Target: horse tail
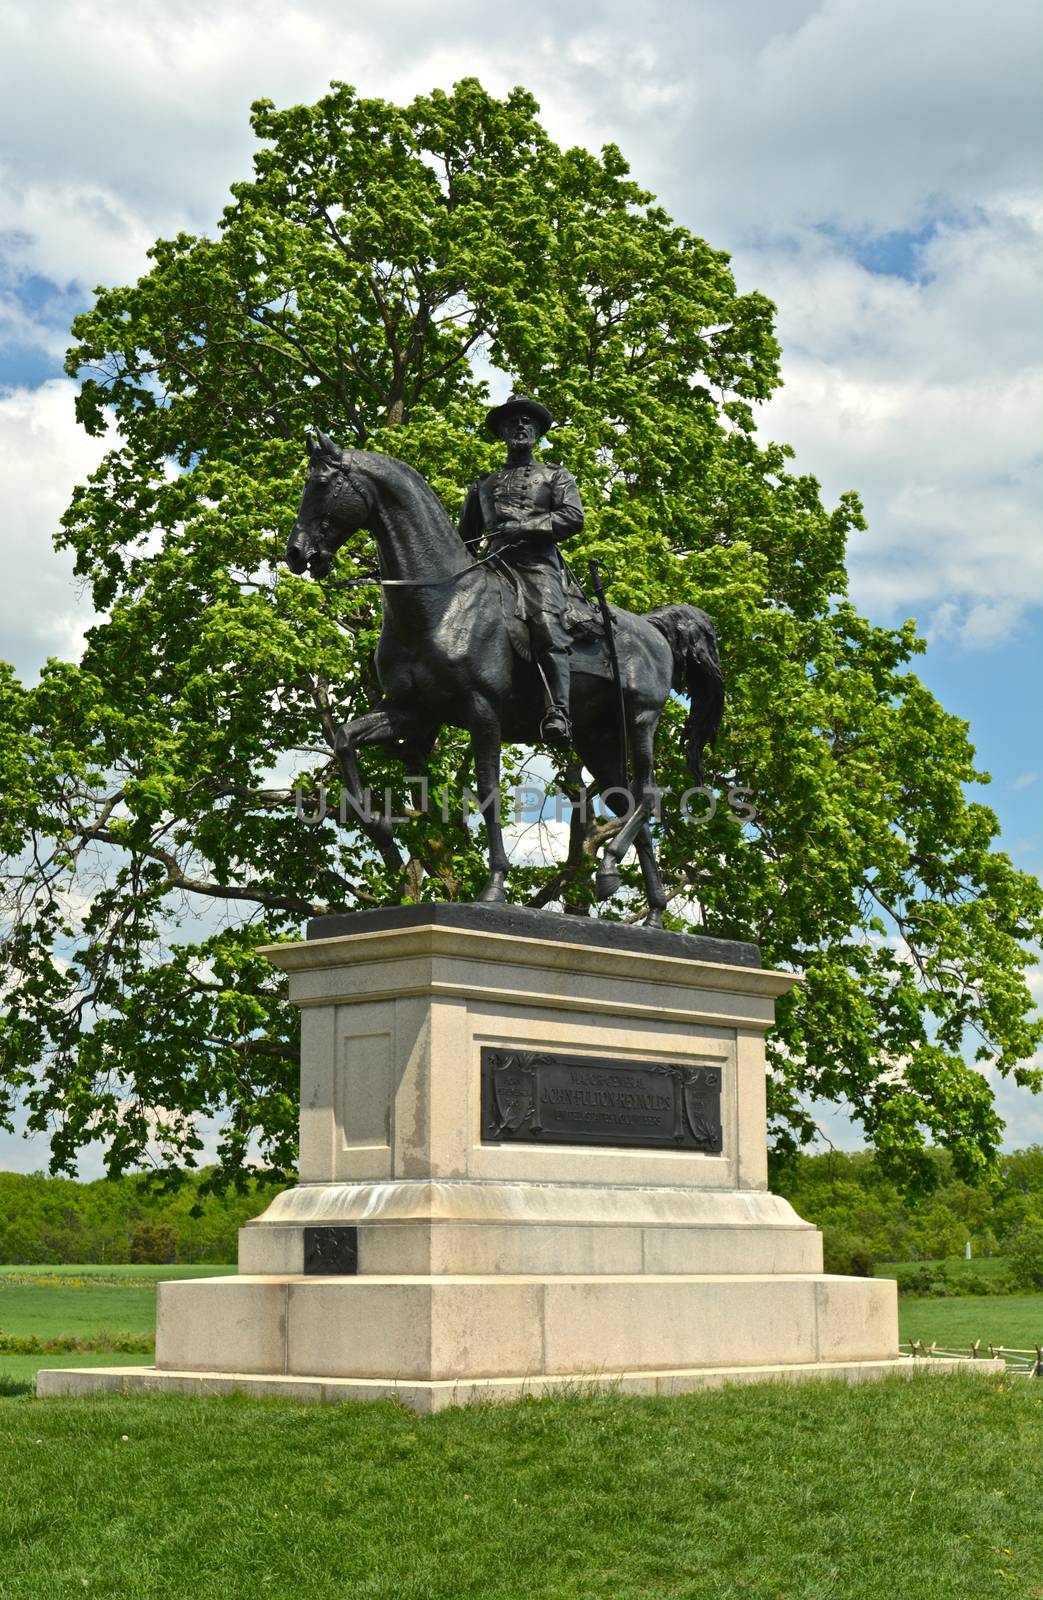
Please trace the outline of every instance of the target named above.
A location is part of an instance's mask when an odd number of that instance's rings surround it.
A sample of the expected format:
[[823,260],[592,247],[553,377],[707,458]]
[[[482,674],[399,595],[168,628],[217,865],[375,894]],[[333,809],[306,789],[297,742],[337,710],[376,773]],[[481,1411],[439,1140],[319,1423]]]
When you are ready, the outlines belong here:
[[673,659],[672,688],[689,696],[690,708],[685,724],[686,758],[689,770],[700,784],[703,778],[702,754],[707,745],[712,746],[720,729],[724,707],[725,692],[715,630],[710,617],[698,607],[676,603],[645,613],[644,619],[662,635],[670,647]]

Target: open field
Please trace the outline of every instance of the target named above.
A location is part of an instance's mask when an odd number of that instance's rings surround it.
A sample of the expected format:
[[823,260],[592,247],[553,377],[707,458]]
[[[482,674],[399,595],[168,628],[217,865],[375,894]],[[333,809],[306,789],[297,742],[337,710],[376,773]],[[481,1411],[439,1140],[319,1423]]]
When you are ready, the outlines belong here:
[[[104,1335],[132,1334],[141,1342],[153,1339],[155,1320],[155,1283],[165,1278],[235,1274],[235,1266],[175,1267],[164,1266],[111,1267],[0,1268],[0,1333],[15,1339],[70,1336],[102,1343]],[[1043,1340],[1043,1294],[1032,1295],[938,1299],[901,1298],[899,1302],[900,1337],[969,1347],[974,1340],[1027,1348]],[[0,1371],[28,1378],[43,1365],[139,1363],[147,1352],[100,1354],[88,1363],[85,1355],[24,1354],[0,1349]]]
[[981,1339],[983,1348],[988,1342],[1026,1349],[1043,1342],[1043,1294],[1030,1295],[965,1297],[942,1299],[909,1297],[898,1299],[901,1340],[922,1339],[927,1345],[936,1340],[939,1345],[969,1347],[975,1339]]
[[[211,1276],[235,1272],[234,1267],[213,1266],[201,1267],[46,1267],[7,1267],[0,1270],[0,1374],[29,1381],[40,1366],[118,1364],[148,1361],[155,1330],[156,1282],[165,1278]],[[25,1343],[75,1339],[89,1347],[81,1352],[26,1351]]]
[[921,1269],[944,1268],[947,1275],[957,1279],[968,1276],[987,1278],[996,1278],[1004,1276],[1009,1271],[1007,1258],[1002,1256],[976,1257],[969,1261],[961,1257],[910,1262],[882,1262],[877,1265],[875,1275],[879,1277],[901,1278]]
[[154,1283],[128,1283],[118,1284],[88,1279],[74,1287],[56,1279],[53,1287],[26,1282],[0,1281],[0,1329],[5,1336],[51,1338],[61,1335],[91,1336],[118,1330],[151,1338],[154,1332],[156,1295]]
[[28,1354],[0,1352],[0,1387],[7,1381],[14,1382],[23,1393],[34,1390],[36,1374],[40,1368],[106,1366],[140,1365],[151,1360],[151,1356],[139,1353],[93,1352],[89,1351],[53,1354],[40,1353]]
[[101,1600],[255,1600],[259,1594],[338,1600],[766,1600],[880,1600],[987,1600],[1043,1594],[1043,1505],[1035,1477],[1043,1446],[1043,1382],[927,1376],[862,1385],[767,1386],[661,1400],[576,1395],[417,1419],[394,1405],[323,1407],[276,1401],[151,1399],[0,1400],[0,1456],[10,1465],[0,1503],[5,1600],[53,1600],[83,1591]]
[[37,1283],[42,1279],[66,1280],[87,1279],[154,1283],[165,1280],[225,1275],[236,1272],[235,1265],[201,1264],[197,1265],[113,1264],[86,1264],[4,1265],[0,1266],[0,1288],[6,1282],[15,1283],[25,1281]]
[[19,1267],[0,1269],[0,1330],[7,1336],[51,1338],[63,1335],[88,1336],[106,1331],[122,1331],[153,1336],[155,1322],[156,1282],[165,1278],[212,1276],[236,1271],[234,1267],[181,1268],[153,1267],[40,1269]]

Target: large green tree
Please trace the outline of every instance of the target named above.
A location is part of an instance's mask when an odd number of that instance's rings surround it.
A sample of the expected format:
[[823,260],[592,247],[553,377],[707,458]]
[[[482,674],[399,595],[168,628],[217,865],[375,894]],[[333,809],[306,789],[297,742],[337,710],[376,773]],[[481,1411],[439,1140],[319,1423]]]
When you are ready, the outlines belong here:
[[[225,1117],[224,1170],[234,1172],[253,1142],[276,1171],[292,1167],[296,1124],[294,1019],[259,944],[298,934],[303,917],[331,908],[469,895],[482,878],[481,841],[453,815],[413,814],[390,849],[351,814],[308,826],[292,808],[292,785],[333,781],[332,729],[368,707],[379,603],[375,586],[341,590],[290,575],[279,559],[302,487],[305,426],[411,461],[456,512],[466,484],[497,459],[481,429],[489,365],[539,397],[562,422],[552,449],[579,479],[589,518],[576,555],[606,564],[612,599],[639,611],[672,600],[705,605],[719,628],[730,702],[708,781],[751,791],[755,821],[723,802],[699,824],[667,805],[657,833],[677,924],[759,942],[766,962],[807,976],[781,1007],[771,1052],[773,1123],[782,1145],[807,1136],[813,1100],[842,1101],[906,1182],[930,1181],[925,1145],[947,1145],[962,1174],[985,1171],[1000,1133],[987,1083],[970,1053],[1035,1086],[1025,948],[1040,931],[1041,890],[997,850],[994,814],[964,795],[977,774],[965,725],[946,713],[907,666],[921,646],[913,627],[875,628],[845,598],[846,540],[864,524],[856,495],[824,509],[815,480],[790,471],[791,451],[756,438],[753,407],[780,383],[770,302],[737,292],[725,256],[677,225],[632,181],[618,149],[561,151],[548,139],[524,90],[498,101],[468,81],[400,108],[337,85],[314,107],[254,106],[255,177],[236,186],[215,236],[161,240],[137,285],[99,290],[68,356],[83,427],[112,441],[101,467],[74,495],[60,533],[101,614],[78,664],[50,662],[36,688],[0,679],[5,798],[0,824],[9,893],[3,1057],[8,1108],[23,1096],[34,1128],[49,1128],[58,1169],[96,1139],[115,1173],[139,1162],[149,1139],[172,1165],[194,1159],[198,1113]],[[515,869],[513,891],[533,903],[587,900],[599,820],[574,825],[564,862]],[[469,778],[465,741],[449,731],[431,760],[435,783],[456,790]],[[679,704],[668,709],[660,744],[660,782],[684,790]],[[361,534],[340,553],[339,577],[364,575],[374,560]],[[372,754],[365,775],[377,791],[396,777]]]

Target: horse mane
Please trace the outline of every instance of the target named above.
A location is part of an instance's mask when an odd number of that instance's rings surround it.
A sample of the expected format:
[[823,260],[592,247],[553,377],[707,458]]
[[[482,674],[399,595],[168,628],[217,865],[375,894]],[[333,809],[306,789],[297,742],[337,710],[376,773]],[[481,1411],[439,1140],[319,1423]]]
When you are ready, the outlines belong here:
[[404,478],[434,512],[444,531],[450,532],[461,549],[469,553],[457,529],[436,492],[418,470],[404,460],[377,451],[347,447],[340,451],[342,462],[349,470],[355,467],[374,478],[393,492]]

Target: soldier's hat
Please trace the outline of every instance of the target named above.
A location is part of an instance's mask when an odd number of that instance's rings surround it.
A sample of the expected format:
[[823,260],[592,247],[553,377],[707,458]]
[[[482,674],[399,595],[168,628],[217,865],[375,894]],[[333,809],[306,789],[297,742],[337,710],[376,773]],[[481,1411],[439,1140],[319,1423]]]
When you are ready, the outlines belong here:
[[521,413],[528,415],[533,421],[540,436],[545,435],[554,425],[551,413],[541,404],[522,394],[512,394],[505,402],[489,411],[486,418],[486,424],[490,431],[499,436],[501,426],[512,414]]

